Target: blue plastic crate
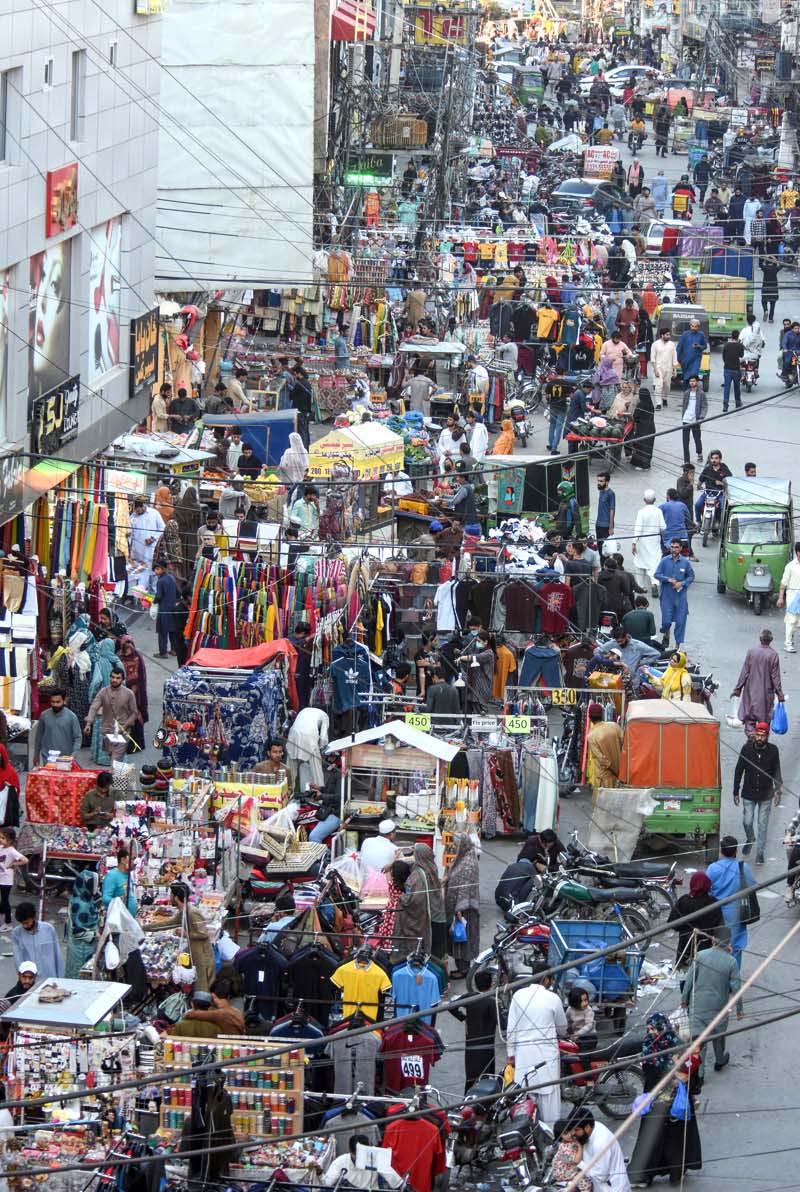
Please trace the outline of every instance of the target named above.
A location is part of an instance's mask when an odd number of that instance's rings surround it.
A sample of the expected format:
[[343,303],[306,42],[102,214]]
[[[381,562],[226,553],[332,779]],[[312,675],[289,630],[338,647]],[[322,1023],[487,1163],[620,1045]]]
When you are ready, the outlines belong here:
[[[638,946],[626,942],[631,939],[630,933],[618,921],[578,920],[560,920],[552,920],[548,959],[551,965],[568,964],[596,986],[599,1001],[619,1000],[635,994],[643,956]],[[608,958],[587,962],[584,958],[596,950],[618,944],[625,957],[612,961]],[[556,976],[556,984],[564,985],[567,970]]]

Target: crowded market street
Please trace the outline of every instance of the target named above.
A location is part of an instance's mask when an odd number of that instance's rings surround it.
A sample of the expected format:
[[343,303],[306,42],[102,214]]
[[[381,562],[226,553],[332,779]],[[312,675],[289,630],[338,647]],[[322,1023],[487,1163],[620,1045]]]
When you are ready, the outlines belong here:
[[[800,22],[792,12],[622,2],[475,4],[357,0],[250,0],[229,13],[197,0],[189,40],[179,0],[114,7],[114,30],[72,0],[25,26],[0,16],[0,196],[0,718],[0,1191],[195,1192],[398,1188],[405,1192],[623,1192],[642,1187],[780,1192],[798,1188],[795,1136],[800,918],[800,537],[793,468],[800,455],[800,105]],[[43,50],[44,90],[29,78]]]

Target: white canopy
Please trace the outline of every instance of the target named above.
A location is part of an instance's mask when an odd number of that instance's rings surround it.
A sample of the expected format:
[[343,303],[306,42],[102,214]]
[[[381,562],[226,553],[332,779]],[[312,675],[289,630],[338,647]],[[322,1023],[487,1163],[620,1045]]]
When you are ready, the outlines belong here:
[[411,727],[401,720],[395,720],[334,741],[329,744],[326,752],[343,752],[355,746],[382,740],[390,735],[404,744],[430,754],[443,761],[451,761],[462,746],[450,744],[438,738]]

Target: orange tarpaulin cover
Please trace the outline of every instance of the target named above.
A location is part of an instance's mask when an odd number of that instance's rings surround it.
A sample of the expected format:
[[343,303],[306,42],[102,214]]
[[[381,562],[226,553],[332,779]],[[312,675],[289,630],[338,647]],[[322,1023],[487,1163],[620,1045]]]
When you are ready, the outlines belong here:
[[288,639],[278,639],[253,647],[233,650],[209,648],[200,648],[189,660],[189,665],[195,664],[202,667],[253,669],[263,666],[283,654],[289,659],[289,693],[292,706],[297,711],[299,704],[295,682],[295,674],[297,659],[297,651]]
[[642,701],[630,704],[625,730],[620,775],[620,782],[635,787],[662,787],[682,789],[720,788],[721,784],[719,749],[719,723],[711,717],[702,705],[660,700],[656,701]]

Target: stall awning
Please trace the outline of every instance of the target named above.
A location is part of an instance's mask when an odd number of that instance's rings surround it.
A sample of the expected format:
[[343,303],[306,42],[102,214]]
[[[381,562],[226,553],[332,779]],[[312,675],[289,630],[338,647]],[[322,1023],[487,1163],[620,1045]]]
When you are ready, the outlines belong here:
[[0,1020],[21,1025],[37,1025],[60,1029],[93,1027],[103,1020],[132,988],[126,983],[58,978],[49,982],[67,991],[70,996],[59,1002],[40,1001],[39,996],[45,982],[41,982],[28,993],[19,999],[14,1007],[0,1015]]
[[396,720],[337,740],[329,744],[327,752],[341,752],[362,744],[383,740],[390,735],[402,743],[432,755],[443,761],[451,761],[459,751],[460,745],[452,744],[408,726],[404,721]]
[[276,639],[275,641],[261,644],[255,647],[231,650],[227,649],[202,648],[192,655],[189,664],[219,669],[254,669],[265,665],[279,655],[287,655],[292,659],[296,657],[296,649],[288,639]]
[[331,41],[356,42],[365,42],[374,38],[376,26],[376,15],[371,3],[367,0],[335,0],[331,18]]

